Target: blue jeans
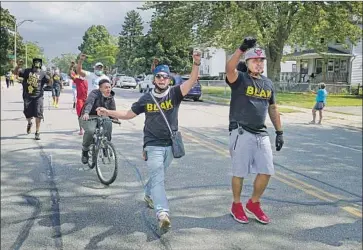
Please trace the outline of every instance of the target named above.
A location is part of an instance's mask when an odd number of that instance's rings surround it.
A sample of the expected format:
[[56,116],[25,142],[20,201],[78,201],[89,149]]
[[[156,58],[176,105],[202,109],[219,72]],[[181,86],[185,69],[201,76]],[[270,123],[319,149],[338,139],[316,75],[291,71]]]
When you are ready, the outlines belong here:
[[148,159],[146,161],[149,174],[149,179],[145,186],[145,194],[151,197],[153,201],[156,214],[158,216],[160,212],[169,212],[168,200],[167,200],[165,188],[165,181],[164,183],[166,169],[168,168],[172,161],[173,157],[171,146],[167,147],[151,146],[147,146],[144,150],[146,151]]

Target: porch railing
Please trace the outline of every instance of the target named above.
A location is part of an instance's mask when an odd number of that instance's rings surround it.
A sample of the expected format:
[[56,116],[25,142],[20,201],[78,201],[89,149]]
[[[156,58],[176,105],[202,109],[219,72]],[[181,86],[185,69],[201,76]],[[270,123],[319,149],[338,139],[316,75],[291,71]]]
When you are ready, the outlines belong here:
[[292,72],[284,72],[280,73],[280,82],[302,83],[308,83],[306,82],[315,83],[323,82],[328,83],[348,83],[348,72],[339,73],[333,72],[327,72],[324,77],[323,73],[315,74],[314,78],[310,76],[312,75],[307,74]]

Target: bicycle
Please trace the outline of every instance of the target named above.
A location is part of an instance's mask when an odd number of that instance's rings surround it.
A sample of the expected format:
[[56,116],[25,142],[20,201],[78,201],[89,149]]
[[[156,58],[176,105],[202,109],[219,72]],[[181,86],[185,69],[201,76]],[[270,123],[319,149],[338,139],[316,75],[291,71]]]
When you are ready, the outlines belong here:
[[[115,148],[114,144],[110,141],[108,141],[105,132],[103,125],[105,121],[111,120],[112,122],[120,125],[122,123],[117,120],[110,119],[109,117],[97,117],[95,118],[91,118],[87,121],[97,120],[97,124],[95,132],[93,136],[93,142],[90,147],[89,152],[89,158],[88,165],[91,169],[96,168],[96,172],[98,177],[102,184],[107,185],[112,184],[115,180],[117,176],[118,170],[118,157]],[[102,161],[102,163],[106,164],[106,159],[110,165],[112,156],[115,160],[112,173],[110,178],[105,177],[103,172],[101,171],[99,163]]]

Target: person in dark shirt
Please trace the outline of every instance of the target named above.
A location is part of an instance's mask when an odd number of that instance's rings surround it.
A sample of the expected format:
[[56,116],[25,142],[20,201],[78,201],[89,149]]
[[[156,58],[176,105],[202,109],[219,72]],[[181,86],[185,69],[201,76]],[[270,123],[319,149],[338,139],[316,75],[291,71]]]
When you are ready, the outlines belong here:
[[41,70],[42,66],[42,59],[38,58],[34,58],[32,64],[32,68],[22,69],[23,63],[24,62],[20,61],[14,71],[16,75],[23,78],[22,87],[23,85],[24,114],[28,122],[26,130],[28,134],[31,132],[32,123],[32,119],[35,118],[36,124],[35,140],[40,140],[40,136],[39,132],[41,119],[43,119],[43,112],[44,90],[44,86],[50,84],[50,75],[45,72]]
[[164,182],[165,171],[169,166],[173,158],[171,137],[169,129],[163,117],[153,99],[152,94],[164,113],[170,125],[172,131],[178,131],[178,110],[183,98],[192,88],[198,77],[201,55],[200,51],[196,51],[193,55],[194,61],[191,74],[189,79],[180,85],[169,86],[171,78],[170,73],[170,68],[166,65],[158,65],[153,70],[155,87],[150,93],[146,93],[136,102],[132,106],[130,110],[126,111],[112,111],[102,108],[98,108],[98,114],[110,116],[125,120],[131,119],[142,113],[145,113],[144,140],[143,151],[149,174],[149,179],[145,186],[145,194],[144,199],[150,208],[154,208],[159,222],[160,229],[165,230],[170,229],[169,209]]
[[[82,156],[81,160],[83,164],[87,164],[89,157],[88,151],[93,141],[93,137],[97,124],[96,120],[90,120],[88,118],[97,117],[97,113],[96,109],[100,107],[106,108],[112,110],[116,110],[116,106],[114,97],[115,93],[111,89],[111,81],[105,78],[100,80],[98,84],[100,88],[92,90],[88,96],[86,101],[81,111],[81,115],[79,119],[80,125],[84,130],[82,149]],[[111,141],[112,129],[112,121],[105,121],[104,126],[106,136],[109,141]]]
[[[254,184],[254,188],[252,196],[248,201],[246,205],[247,212],[251,213],[260,222],[266,224],[270,222],[269,218],[262,210],[260,204],[260,198],[268,184],[270,176],[274,174],[274,169],[271,145],[265,123],[267,112],[276,130],[276,150],[280,151],[284,143],[282,134],[283,134],[279,113],[276,104],[274,87],[272,81],[266,77],[262,75],[264,68],[265,52],[260,48],[256,47],[256,39],[252,38],[245,38],[239,49],[237,49],[226,65],[226,83],[231,87],[231,97],[229,117],[229,130],[230,132],[229,149],[232,160],[232,181],[233,201],[231,210],[231,214],[235,220],[241,223],[248,223],[248,219],[246,215],[240,199],[242,188],[244,178],[249,174],[257,174]],[[244,56],[247,68],[245,72],[235,69],[242,55]]]
[[60,71],[61,70],[57,69],[54,71],[54,75],[52,77],[52,83],[53,81],[52,88],[53,106],[56,108],[58,108],[59,102],[60,93],[62,88],[62,79],[63,81],[61,74],[60,76]]

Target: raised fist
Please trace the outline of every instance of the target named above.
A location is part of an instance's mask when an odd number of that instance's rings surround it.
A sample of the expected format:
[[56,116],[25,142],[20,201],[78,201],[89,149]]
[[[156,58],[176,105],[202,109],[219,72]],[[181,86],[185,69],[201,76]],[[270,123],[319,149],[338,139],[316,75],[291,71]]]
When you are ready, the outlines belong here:
[[81,60],[79,61],[83,61],[82,62],[86,60],[87,57],[86,54],[82,54],[84,53],[81,54],[79,59]]
[[17,63],[17,66],[21,67],[22,65],[23,67],[24,62],[21,58]]
[[244,38],[243,42],[239,48],[242,52],[246,52],[245,51],[256,46],[256,42],[257,42],[256,38],[251,37],[248,37]]
[[157,65],[158,65],[160,61],[159,60],[158,58],[154,58],[153,61],[154,64]]
[[200,63],[201,59],[201,52],[199,50],[195,50],[194,49],[193,54],[192,58],[193,56],[193,61],[198,64]]

